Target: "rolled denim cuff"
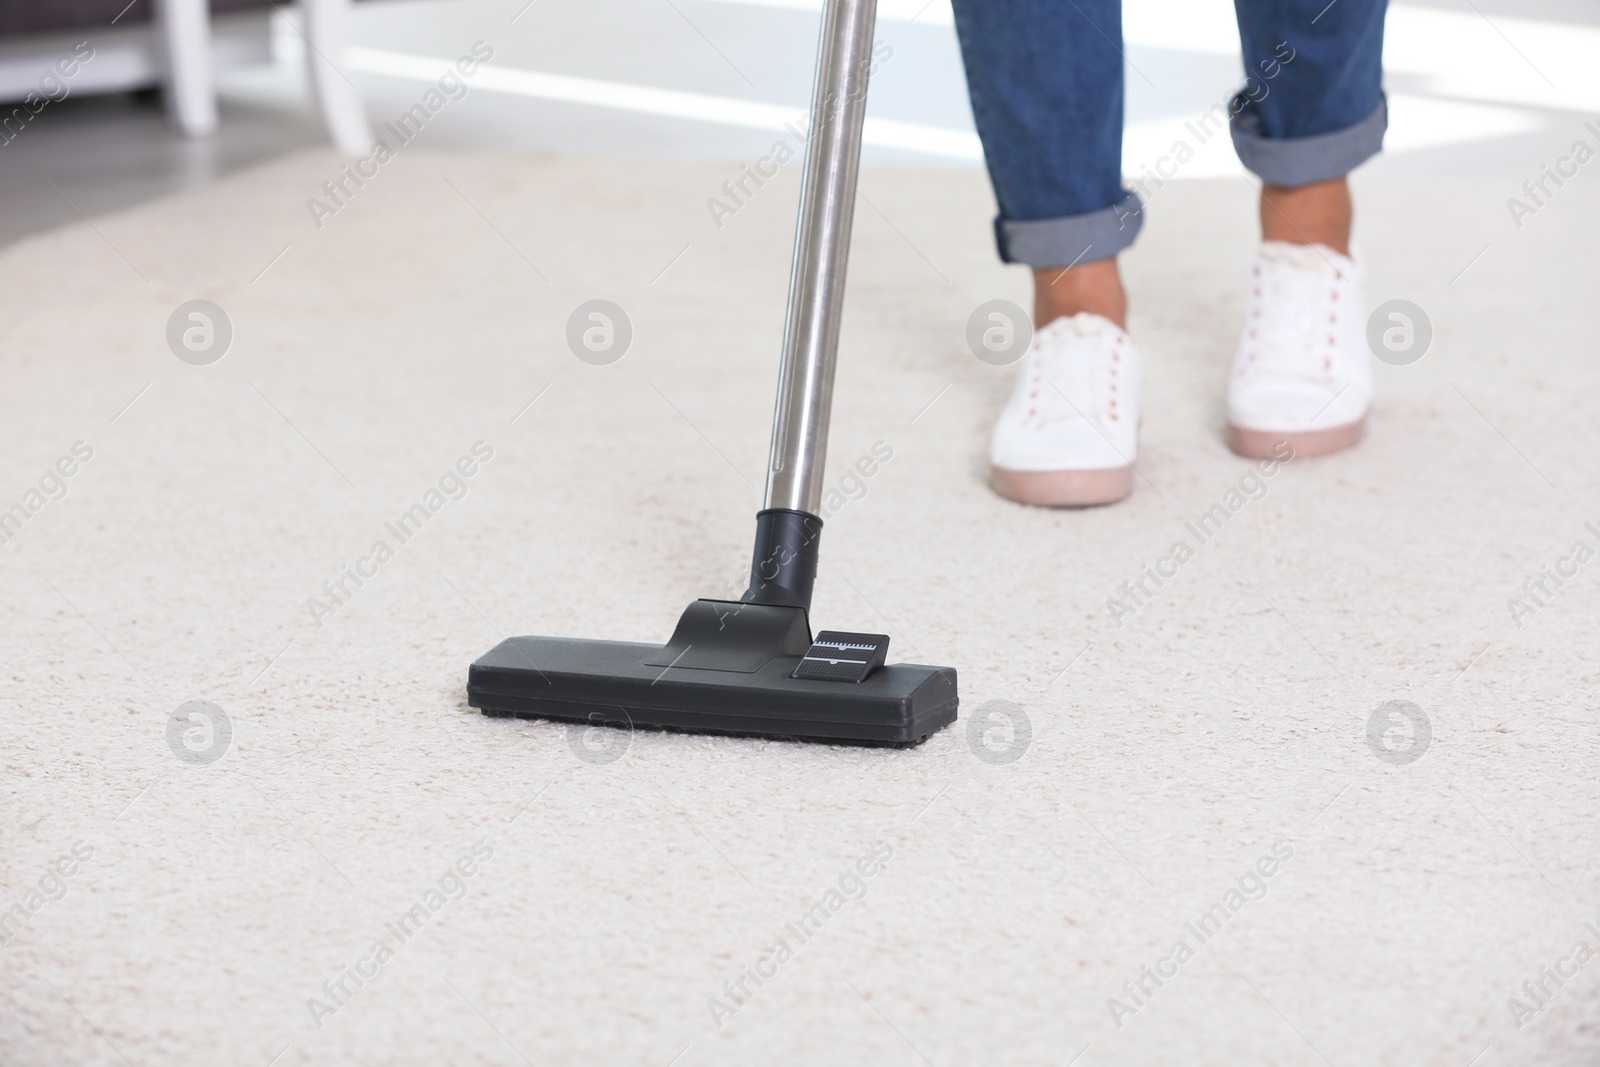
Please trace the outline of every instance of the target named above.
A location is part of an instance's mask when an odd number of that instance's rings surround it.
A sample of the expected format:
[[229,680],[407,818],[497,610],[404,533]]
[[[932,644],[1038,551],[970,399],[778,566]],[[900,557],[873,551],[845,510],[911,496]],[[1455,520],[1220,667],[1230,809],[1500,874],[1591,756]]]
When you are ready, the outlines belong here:
[[1368,116],[1351,126],[1326,134],[1293,138],[1268,138],[1261,134],[1257,117],[1241,92],[1232,103],[1231,135],[1238,157],[1246,168],[1268,183],[1289,188],[1342,177],[1380,151],[1387,124],[1386,100],[1382,98]]
[[1000,258],[1006,263],[1021,263],[1037,269],[1064,268],[1113,257],[1131,245],[1142,227],[1142,203],[1135,193],[1126,190],[1124,199],[1111,207],[1083,214],[1049,219],[1022,221],[998,217],[994,222]]

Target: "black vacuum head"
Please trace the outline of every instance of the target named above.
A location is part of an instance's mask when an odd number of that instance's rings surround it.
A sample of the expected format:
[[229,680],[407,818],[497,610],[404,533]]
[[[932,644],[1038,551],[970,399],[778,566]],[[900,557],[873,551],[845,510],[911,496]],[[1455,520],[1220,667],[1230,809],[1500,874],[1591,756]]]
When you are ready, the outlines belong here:
[[701,599],[689,605],[667,645],[517,636],[502,642],[471,665],[468,681],[468,703],[488,715],[540,718],[625,727],[643,727],[871,745],[913,746],[957,718],[957,678],[953,668],[885,663],[888,636],[824,631],[813,642],[803,607]]

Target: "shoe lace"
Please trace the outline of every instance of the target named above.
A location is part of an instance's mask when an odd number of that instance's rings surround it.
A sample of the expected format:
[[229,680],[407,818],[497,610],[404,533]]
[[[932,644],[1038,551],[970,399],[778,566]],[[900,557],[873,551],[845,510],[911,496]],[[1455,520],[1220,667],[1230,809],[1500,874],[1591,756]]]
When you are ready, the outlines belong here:
[[1042,426],[1053,423],[1092,420],[1106,427],[1119,421],[1118,388],[1124,365],[1125,340],[1120,332],[1099,323],[1081,327],[1076,320],[1062,318],[1048,325],[1034,340],[1034,358],[1031,362],[1026,420]]
[[1342,271],[1321,257],[1311,260],[1309,248],[1285,258],[1263,257],[1252,269],[1245,341],[1245,357],[1237,371],[1244,378],[1298,379],[1323,385],[1336,379],[1339,319],[1352,311],[1341,306],[1345,299],[1341,291]]

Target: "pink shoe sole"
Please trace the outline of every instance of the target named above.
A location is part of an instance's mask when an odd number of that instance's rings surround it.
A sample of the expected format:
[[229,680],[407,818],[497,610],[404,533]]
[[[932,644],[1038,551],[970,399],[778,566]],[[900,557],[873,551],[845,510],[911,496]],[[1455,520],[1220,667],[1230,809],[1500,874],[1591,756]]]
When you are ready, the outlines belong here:
[[995,492],[1006,499],[1029,505],[1079,507],[1114,503],[1128,496],[1132,487],[1132,466],[1107,469],[1047,471],[1022,471],[991,467],[991,485]]
[[[1266,431],[1241,428],[1230,423],[1228,427],[1228,445],[1235,453],[1249,458],[1268,459],[1310,458],[1340,451],[1356,444],[1363,436],[1366,420],[1364,416],[1355,422],[1316,431]],[[1286,442],[1292,450],[1291,456],[1280,455],[1279,446]]]

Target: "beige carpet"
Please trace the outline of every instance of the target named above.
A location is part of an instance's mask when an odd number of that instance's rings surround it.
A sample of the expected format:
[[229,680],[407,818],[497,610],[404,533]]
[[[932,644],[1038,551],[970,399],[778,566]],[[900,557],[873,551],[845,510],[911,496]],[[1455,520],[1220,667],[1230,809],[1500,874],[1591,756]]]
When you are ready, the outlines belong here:
[[[551,724],[485,720],[464,706],[466,664],[514,632],[664,641],[685,602],[738,585],[759,500],[797,179],[792,166],[716,229],[705,204],[737,167],[429,156],[416,149],[391,162],[318,230],[305,204],[338,169],[321,153],[7,248],[0,354],[0,506],[28,514],[0,551],[9,622],[0,633],[0,1064],[615,1064],[1592,1065],[1600,1061],[1600,967],[1573,943],[1600,951],[1597,561],[1561,563],[1578,539],[1600,548],[1594,241],[1600,190],[1585,176],[1516,230],[1499,187],[1360,181],[1360,237],[1372,266],[1371,302],[1409,298],[1432,317],[1434,347],[1414,366],[1382,366],[1371,436],[1358,451],[1281,469],[1118,628],[1106,605],[1250,472],[1220,444],[1222,392],[1251,244],[1252,192],[1241,182],[1171,184],[1154,199],[1146,235],[1127,263],[1149,375],[1140,479],[1125,505],[1075,514],[1011,507],[983,487],[984,441],[1011,376],[966,351],[966,318],[985,299],[1025,299],[1025,277],[992,261],[987,184],[978,172],[872,172],[864,179],[834,418],[831,482],[879,442],[893,453],[827,524],[816,624],[889,632],[892,656],[959,668],[963,720],[912,752],[639,733],[608,763]],[[626,308],[634,339],[620,363],[580,363],[563,339],[571,310],[598,297]],[[193,297],[223,306],[234,337],[220,363],[191,367],[168,351],[167,316]],[[1408,766],[1368,742],[1369,718],[1391,699],[1416,704],[1432,744]],[[174,711],[199,699],[223,710],[232,739],[209,764],[201,725],[168,744]],[[1518,620],[1506,603],[1544,565],[1578,571]],[[385,528],[442,482],[436,513],[403,545]],[[986,716],[975,743],[967,724],[994,700],[1022,708],[1029,734]],[[312,617],[345,566],[376,573]],[[493,456],[460,481],[444,476],[477,443]],[[1377,723],[1380,742],[1403,745],[1398,718]]]

